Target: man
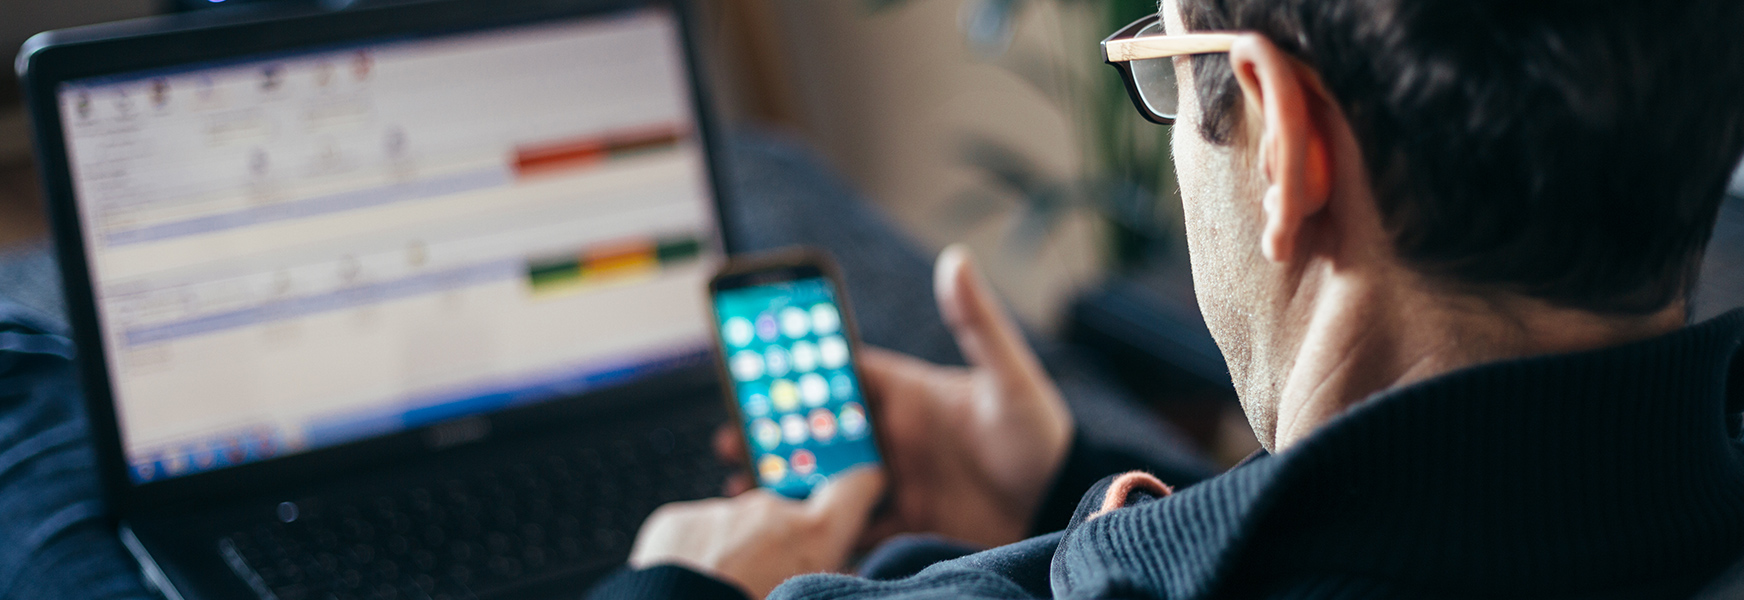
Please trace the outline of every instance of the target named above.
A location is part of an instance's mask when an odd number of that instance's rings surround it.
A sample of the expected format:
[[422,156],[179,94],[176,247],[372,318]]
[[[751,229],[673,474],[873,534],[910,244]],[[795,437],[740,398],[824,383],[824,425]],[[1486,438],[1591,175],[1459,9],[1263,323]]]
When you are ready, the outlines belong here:
[[[1179,117],[1173,140],[1197,296],[1266,454],[1178,493],[1141,472],[1106,479],[1089,490],[1062,532],[1016,541],[1046,521],[1054,499],[1109,463],[1076,437],[1060,399],[961,251],[949,250],[938,260],[937,299],[972,367],[952,370],[885,353],[866,353],[867,379],[890,443],[889,475],[863,470],[836,479],[803,503],[760,492],[663,508],[642,529],[628,570],[594,591],[598,596],[773,597],[1687,597],[1709,587],[1744,556],[1744,454],[1734,419],[1744,394],[1729,390],[1744,312],[1686,327],[1687,299],[1731,169],[1744,147],[1744,5],[1731,0],[1576,2],[1473,0],[1164,0],[1161,30],[1141,22],[1110,41],[1110,60],[1123,61],[1139,107],[1157,121]],[[841,570],[857,545],[899,531],[929,531],[990,549],[976,554],[935,538],[906,538],[869,556],[859,577],[799,574]]]

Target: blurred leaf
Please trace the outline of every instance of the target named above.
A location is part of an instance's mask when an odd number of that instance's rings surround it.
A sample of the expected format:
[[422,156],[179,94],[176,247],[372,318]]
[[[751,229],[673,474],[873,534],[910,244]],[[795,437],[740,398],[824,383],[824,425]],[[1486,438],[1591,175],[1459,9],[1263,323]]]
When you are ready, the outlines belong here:
[[1028,157],[1005,144],[982,136],[971,134],[966,135],[960,146],[964,163],[981,171],[993,188],[1004,191],[1019,203],[1018,221],[1008,236],[1008,243],[1021,253],[1032,256],[1044,247],[1047,237],[1070,212],[1081,204],[1076,182],[1050,177]]
[[907,0],[862,0],[864,5],[869,12],[878,12],[896,7],[907,3]]
[[1012,205],[1011,201],[987,188],[975,188],[957,194],[945,206],[942,217],[948,227],[957,230],[967,230],[977,226],[1006,210]]
[[1003,143],[976,134],[968,134],[960,144],[960,153],[965,163],[982,171],[996,184],[1023,197],[1038,197],[1046,193],[1046,188],[1057,186],[1055,182],[1046,181],[1041,169],[1026,156]]
[[1020,48],[1009,51],[1002,61],[1002,66],[1052,102],[1058,109],[1069,113],[1074,106],[1082,103],[1083,86],[1087,83],[1079,73],[1061,63],[1060,58],[1030,49]]
[[998,57],[1006,51],[1012,38],[1016,14],[1027,0],[969,0],[963,7],[960,16],[960,25],[972,50],[984,58]]
[[1106,4],[1105,14],[1107,18],[1103,21],[1108,34],[1144,16],[1158,12],[1159,6],[1155,0],[1095,0]]
[[1063,221],[1068,212],[1054,209],[1052,210],[1032,210],[1021,213],[1018,221],[1007,237],[1006,243],[1013,253],[1029,258],[1035,258],[1046,246],[1047,240]]
[[[1169,151],[1169,129],[1144,121],[1132,106],[1116,71],[1104,65],[1094,43],[1109,33],[1157,10],[1156,0],[1053,0],[1055,7],[1073,7],[1050,15],[1060,23],[1062,52],[1011,47],[1018,17],[1037,0],[964,0],[958,20],[969,48],[985,60],[995,61],[1049,99],[1075,124],[1084,168],[1070,179],[1052,176],[1021,151],[997,141],[969,133],[958,146],[964,164],[983,174],[988,187],[959,194],[940,217],[967,229],[1014,208],[1019,212],[1006,241],[1015,251],[1031,255],[1042,250],[1052,232],[1075,212],[1090,211],[1109,223],[1107,244],[1116,268],[1134,268],[1165,248],[1180,231],[1178,192]],[[862,0],[873,12],[904,5],[907,0]]]

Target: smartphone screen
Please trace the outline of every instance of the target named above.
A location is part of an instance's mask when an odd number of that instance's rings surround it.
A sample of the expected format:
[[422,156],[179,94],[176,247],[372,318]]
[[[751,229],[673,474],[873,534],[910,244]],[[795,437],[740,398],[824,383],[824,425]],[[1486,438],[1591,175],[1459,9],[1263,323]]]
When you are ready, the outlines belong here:
[[854,364],[854,344],[832,281],[816,269],[797,268],[781,275],[798,277],[768,281],[772,276],[742,278],[740,284],[715,290],[714,305],[732,398],[736,401],[755,476],[761,485],[788,497],[803,498],[833,474],[880,459],[866,403]]

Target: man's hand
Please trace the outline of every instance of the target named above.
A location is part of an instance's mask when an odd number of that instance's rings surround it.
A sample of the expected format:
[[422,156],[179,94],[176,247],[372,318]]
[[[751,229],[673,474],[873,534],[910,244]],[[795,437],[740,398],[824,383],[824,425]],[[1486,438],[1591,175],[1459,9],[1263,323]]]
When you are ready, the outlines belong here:
[[[928,532],[990,547],[1022,540],[1069,448],[1074,423],[1065,403],[1021,334],[980,276],[965,249],[954,245],[940,254],[935,271],[935,287],[940,309],[970,365],[966,368],[936,365],[890,351],[864,347],[859,354],[866,390],[875,407],[874,424],[883,440],[893,482],[891,509],[878,517],[861,543],[867,547],[900,532]],[[728,462],[743,462],[742,434],[728,425],[716,437],[717,452]],[[728,481],[728,494],[738,493],[754,485],[742,474]]]
[[869,542],[901,532],[930,532],[977,544],[1000,545],[1023,539],[1068,451],[1074,423],[1065,402],[1022,335],[981,276],[964,247],[952,246],[940,254],[935,271],[935,292],[941,312],[970,367],[939,366],[885,350],[867,349],[860,354],[868,393],[878,408],[876,426],[885,441],[893,480],[893,513],[879,520],[869,532]]
[[641,527],[629,561],[637,569],[668,563],[683,566],[738,586],[752,598],[764,598],[776,585],[795,575],[841,569],[885,489],[885,477],[879,468],[861,467],[833,478],[804,501],[789,500],[761,488],[729,498],[667,504],[658,509]]

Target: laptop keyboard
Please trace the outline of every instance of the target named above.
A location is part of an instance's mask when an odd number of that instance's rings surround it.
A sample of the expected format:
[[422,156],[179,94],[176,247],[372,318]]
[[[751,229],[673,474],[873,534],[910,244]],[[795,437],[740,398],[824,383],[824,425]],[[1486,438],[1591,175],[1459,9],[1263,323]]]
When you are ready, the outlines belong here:
[[639,525],[661,503],[715,496],[725,473],[708,447],[709,431],[700,427],[681,431],[663,428],[602,443],[556,450],[540,457],[463,475],[454,474],[390,493],[365,497],[320,499],[318,509],[286,503],[278,506],[279,518],[221,537],[217,547],[227,564],[264,599],[292,600],[357,598],[463,600],[544,581],[602,572],[623,562]]

